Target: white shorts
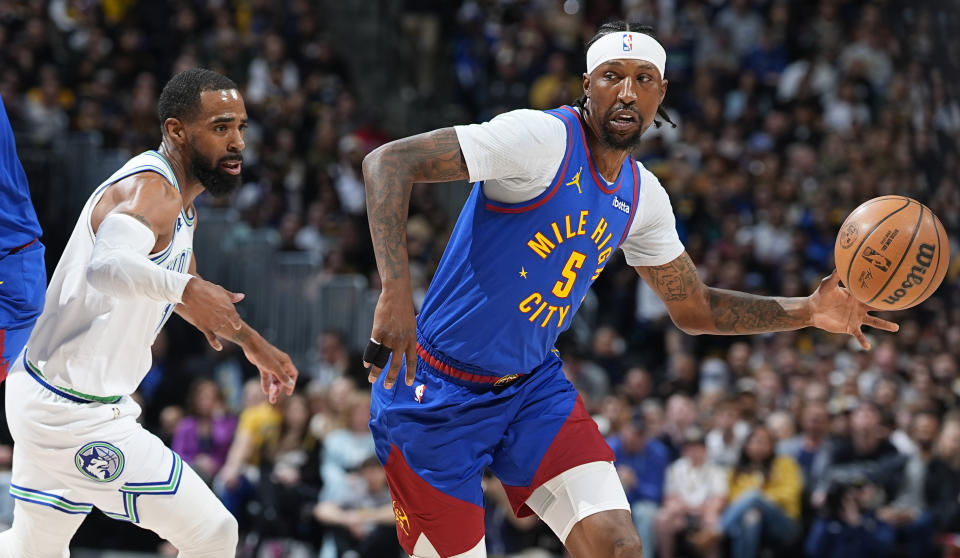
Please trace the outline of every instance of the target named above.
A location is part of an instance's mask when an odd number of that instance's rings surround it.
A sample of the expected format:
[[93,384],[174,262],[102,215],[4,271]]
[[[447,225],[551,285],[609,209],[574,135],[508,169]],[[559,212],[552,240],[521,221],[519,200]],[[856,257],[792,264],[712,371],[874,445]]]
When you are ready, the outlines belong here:
[[6,382],[6,414],[14,443],[11,494],[17,501],[12,529],[0,534],[0,558],[67,556],[69,541],[85,516],[95,507],[114,519],[131,522],[153,531],[176,546],[184,558],[227,558],[236,555],[237,523],[200,477],[156,436],[142,428],[136,420],[141,408],[129,396],[94,403],[50,384],[36,372],[27,368],[22,356],[12,368]]
[[138,501],[141,497],[177,493],[183,470],[182,460],[157,437],[144,429],[136,420],[141,411],[139,405],[127,395],[114,403],[83,403],[67,398],[82,399],[43,383],[44,379],[26,368],[22,356],[11,368],[6,387],[6,415],[15,442],[11,494],[18,500],[47,506],[68,513],[89,513],[94,506],[113,518],[137,522]]

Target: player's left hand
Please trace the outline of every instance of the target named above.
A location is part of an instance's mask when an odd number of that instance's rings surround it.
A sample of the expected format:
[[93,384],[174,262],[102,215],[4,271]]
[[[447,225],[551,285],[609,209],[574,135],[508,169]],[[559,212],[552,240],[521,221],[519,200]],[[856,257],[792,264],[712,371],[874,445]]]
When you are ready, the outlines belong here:
[[287,354],[261,338],[255,342],[244,344],[243,351],[249,362],[258,368],[261,376],[261,387],[271,404],[276,403],[280,394],[292,395],[298,378],[298,371]]
[[831,275],[823,279],[818,288],[809,298],[812,325],[821,329],[834,333],[844,333],[855,337],[865,350],[870,350],[870,344],[861,329],[864,325],[890,332],[896,332],[899,328],[898,324],[873,316],[867,313],[874,309],[856,299],[847,289],[839,285],[839,277],[835,269]]
[[405,382],[409,386],[413,385],[415,377],[417,357],[416,316],[408,284],[396,291],[384,289],[380,296],[375,310],[371,338],[372,346],[383,350],[376,353],[384,360],[379,362],[364,361],[364,366],[370,369],[368,380],[371,384],[375,383],[383,371],[387,361],[386,356],[392,353],[383,386],[391,390],[397,379],[404,362],[410,363],[406,368]]

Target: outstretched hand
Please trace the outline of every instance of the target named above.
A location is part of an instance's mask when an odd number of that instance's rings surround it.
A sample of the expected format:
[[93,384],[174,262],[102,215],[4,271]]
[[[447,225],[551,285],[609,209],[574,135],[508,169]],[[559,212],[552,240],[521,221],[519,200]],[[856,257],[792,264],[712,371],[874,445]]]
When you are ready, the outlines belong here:
[[[417,357],[416,318],[411,294],[402,290],[393,295],[384,290],[379,299],[375,311],[371,339],[390,349],[392,353],[384,385],[385,389],[392,389],[403,363],[402,355],[406,356],[407,367],[405,381],[408,386],[414,385]],[[371,369],[367,379],[371,384],[375,383],[383,370],[369,362],[364,362],[364,367]]]
[[249,362],[258,368],[261,376],[261,387],[271,404],[276,403],[281,393],[292,396],[299,373],[289,356],[262,338],[258,338],[256,342],[242,344],[243,351]]
[[813,326],[830,332],[848,334],[856,338],[865,351],[870,349],[870,344],[861,329],[864,325],[890,332],[895,332],[899,330],[898,324],[873,316],[868,313],[874,309],[856,299],[849,290],[839,285],[839,277],[835,269],[830,275],[822,280],[817,290],[810,296],[811,322]]
[[182,295],[182,303],[189,314],[191,323],[204,334],[212,348],[218,351],[222,350],[222,345],[217,338],[217,332],[229,328],[233,331],[239,331],[243,323],[234,305],[243,300],[245,295],[241,293],[233,293],[216,284],[207,281],[196,276],[189,280]]

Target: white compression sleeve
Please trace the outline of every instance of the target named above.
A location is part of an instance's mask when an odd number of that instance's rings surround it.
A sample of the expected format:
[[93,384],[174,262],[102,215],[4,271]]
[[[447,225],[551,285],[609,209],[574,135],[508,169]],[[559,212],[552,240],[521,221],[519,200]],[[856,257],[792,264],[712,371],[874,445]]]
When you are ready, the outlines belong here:
[[167,270],[151,262],[147,256],[155,243],[155,238],[151,230],[133,217],[125,214],[112,213],[105,218],[97,231],[92,254],[86,274],[87,283],[104,293],[121,298],[147,298],[163,302],[180,303],[184,289],[192,276],[188,274]]

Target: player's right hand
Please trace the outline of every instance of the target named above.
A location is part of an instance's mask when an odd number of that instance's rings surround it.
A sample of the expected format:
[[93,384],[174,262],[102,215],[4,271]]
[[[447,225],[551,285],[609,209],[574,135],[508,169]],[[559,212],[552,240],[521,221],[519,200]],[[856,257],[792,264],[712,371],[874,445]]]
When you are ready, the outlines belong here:
[[[375,311],[371,339],[392,350],[390,364],[384,384],[385,389],[391,389],[397,378],[405,356],[407,365],[405,381],[408,386],[412,386],[415,378],[417,353],[416,318],[411,293],[402,289],[398,291],[383,291],[378,301]],[[375,383],[383,370],[368,362],[364,362],[364,367],[371,369],[367,379],[371,384]]]
[[221,350],[222,346],[215,336],[218,331],[230,329],[237,331],[242,328],[242,321],[234,305],[242,300],[245,295],[241,293],[233,293],[216,284],[206,281],[199,277],[193,277],[187,284],[182,296],[182,303],[188,310],[195,326],[203,332],[211,346],[216,350]]

